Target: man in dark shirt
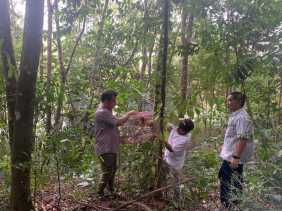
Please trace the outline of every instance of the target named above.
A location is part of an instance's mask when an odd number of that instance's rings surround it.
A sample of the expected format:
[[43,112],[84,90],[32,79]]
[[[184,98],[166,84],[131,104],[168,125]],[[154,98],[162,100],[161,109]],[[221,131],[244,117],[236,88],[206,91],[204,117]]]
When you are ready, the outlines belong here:
[[102,172],[102,177],[99,186],[98,194],[102,197],[104,197],[104,189],[108,186],[109,191],[112,193],[114,192],[114,184],[115,174],[117,167],[117,154],[119,150],[119,145],[122,143],[131,143],[128,141],[122,140],[119,133],[118,126],[122,125],[128,120],[130,116],[134,115],[138,112],[132,111],[127,113],[120,118],[115,117],[112,112],[113,108],[116,106],[116,102],[117,92],[109,90],[104,92],[101,96],[101,104],[98,108],[95,114],[95,136],[96,140],[95,149],[96,154],[98,155],[101,163]]

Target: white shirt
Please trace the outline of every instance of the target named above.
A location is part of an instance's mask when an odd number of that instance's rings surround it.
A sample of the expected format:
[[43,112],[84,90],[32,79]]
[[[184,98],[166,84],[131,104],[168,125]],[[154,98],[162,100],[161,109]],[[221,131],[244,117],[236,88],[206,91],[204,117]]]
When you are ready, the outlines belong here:
[[188,148],[189,144],[191,144],[191,134],[183,135],[178,134],[177,129],[176,127],[173,127],[170,133],[168,140],[168,142],[171,146],[173,150],[173,152],[171,152],[166,149],[165,148],[164,160],[173,168],[178,170],[182,169],[185,160],[186,152]]
[[223,147],[220,156],[223,160],[231,161],[233,155],[235,154],[236,146],[240,138],[245,139],[246,139],[247,143],[240,156],[240,163],[244,163],[250,160],[251,156],[252,156],[254,151],[253,134],[253,127],[252,122],[247,112],[243,108],[234,112],[230,115],[227,128],[225,134]]

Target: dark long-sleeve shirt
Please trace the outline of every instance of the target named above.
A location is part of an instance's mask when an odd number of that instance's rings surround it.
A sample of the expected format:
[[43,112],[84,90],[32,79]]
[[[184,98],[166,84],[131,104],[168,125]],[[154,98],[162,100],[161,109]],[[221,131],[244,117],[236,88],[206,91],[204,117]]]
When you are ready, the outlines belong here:
[[99,106],[95,114],[95,118],[94,122],[95,128],[95,137],[96,141],[95,146],[95,151],[97,155],[101,155],[107,153],[117,153],[119,149],[119,146],[121,142],[121,140],[119,132],[117,125],[117,119],[113,114],[111,110],[104,108],[101,106]]

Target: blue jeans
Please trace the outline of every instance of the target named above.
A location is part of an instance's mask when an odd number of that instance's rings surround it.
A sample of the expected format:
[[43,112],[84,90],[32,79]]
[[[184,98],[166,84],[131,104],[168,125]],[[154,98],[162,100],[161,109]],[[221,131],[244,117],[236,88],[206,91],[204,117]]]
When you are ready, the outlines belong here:
[[243,164],[239,164],[239,165],[236,169],[232,169],[230,166],[230,162],[225,160],[224,160],[219,171],[218,176],[218,177],[220,181],[220,199],[223,206],[228,208],[229,207],[233,204],[237,204],[239,202],[239,198],[242,192],[242,188],[243,178],[242,173],[243,175]]

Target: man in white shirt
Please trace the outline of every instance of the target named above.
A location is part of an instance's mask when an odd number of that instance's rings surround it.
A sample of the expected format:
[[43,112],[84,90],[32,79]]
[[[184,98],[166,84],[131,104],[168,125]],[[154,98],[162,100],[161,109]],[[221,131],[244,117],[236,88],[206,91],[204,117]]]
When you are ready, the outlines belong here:
[[191,147],[191,136],[190,131],[194,129],[194,124],[192,120],[190,119],[185,119],[181,121],[180,122],[178,126],[179,127],[171,126],[170,136],[169,134],[168,142],[165,143],[166,148],[164,154],[164,160],[162,168],[162,174],[165,178],[162,179],[166,180],[167,175],[171,174],[175,184],[174,195],[176,199],[180,197],[180,184],[181,171],[183,167],[186,155],[186,153],[189,147]]
[[253,127],[252,122],[248,114],[244,108],[246,97],[243,93],[239,92],[232,92],[228,97],[227,102],[227,106],[231,113],[228,121],[228,125],[226,130],[224,139],[224,143],[221,150],[220,157],[222,158],[223,162],[220,169],[218,174],[220,182],[220,199],[222,204],[224,208],[229,208],[238,202],[238,196],[239,198],[242,191],[243,173],[243,165],[250,159],[252,155],[254,150],[253,141]]

